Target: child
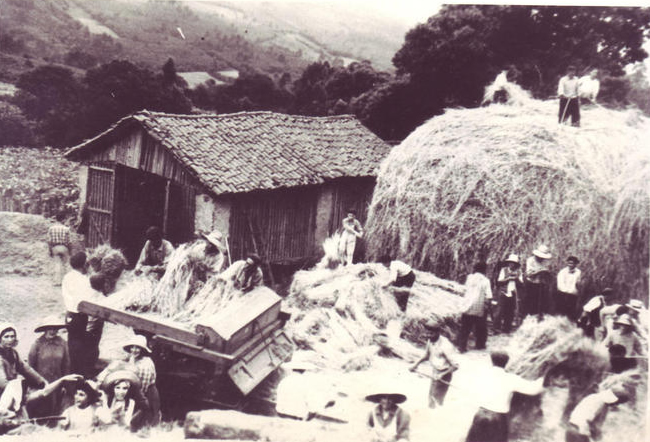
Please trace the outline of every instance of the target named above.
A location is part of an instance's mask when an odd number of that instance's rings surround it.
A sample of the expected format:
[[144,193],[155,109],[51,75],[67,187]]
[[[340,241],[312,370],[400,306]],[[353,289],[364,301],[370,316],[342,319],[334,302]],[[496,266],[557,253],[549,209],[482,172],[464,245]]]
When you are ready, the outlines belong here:
[[142,422],[143,412],[146,411],[146,401],[142,396],[140,389],[140,382],[136,374],[129,370],[117,370],[107,376],[103,383],[102,387],[106,394],[102,398],[103,402],[101,407],[97,410],[97,415],[102,425],[109,426],[114,425],[131,429],[132,431],[136,431],[141,426]]
[[123,348],[127,354],[126,361],[130,366],[128,367],[134,371],[140,380],[142,393],[149,403],[150,414],[147,419],[151,425],[156,425],[160,420],[160,402],[159,393],[156,384],[156,368],[150,356],[151,352],[147,345],[147,341],[145,337],[141,335],[136,335],[126,342]]
[[86,434],[92,432],[98,423],[95,404],[98,400],[100,396],[99,392],[87,381],[81,381],[75,386],[74,404],[65,410],[61,415],[64,419],[59,424],[61,428],[78,434]]

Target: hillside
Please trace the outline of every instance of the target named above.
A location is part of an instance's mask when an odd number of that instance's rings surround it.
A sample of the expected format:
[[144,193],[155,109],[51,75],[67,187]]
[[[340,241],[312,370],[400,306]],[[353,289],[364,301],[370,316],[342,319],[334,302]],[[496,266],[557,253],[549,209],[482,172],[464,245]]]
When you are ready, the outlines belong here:
[[310,62],[321,60],[345,64],[357,60],[370,60],[377,69],[391,70],[391,57],[401,45],[408,25],[374,11],[362,11],[343,3],[286,3],[249,1],[245,2],[169,1],[145,0],[2,0],[0,19],[0,79],[12,83],[24,72],[44,63],[58,63],[84,70],[115,59],[125,59],[156,70],[171,56],[179,71],[203,71],[215,76],[220,70],[257,71],[275,77],[287,72],[296,78]]

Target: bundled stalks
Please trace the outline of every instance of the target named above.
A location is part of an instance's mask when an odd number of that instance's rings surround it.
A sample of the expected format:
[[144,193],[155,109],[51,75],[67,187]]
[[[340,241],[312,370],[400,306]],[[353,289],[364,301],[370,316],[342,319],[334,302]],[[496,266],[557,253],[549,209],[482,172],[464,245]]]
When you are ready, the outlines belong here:
[[552,266],[559,270],[568,254],[579,256],[588,292],[594,292],[608,285],[629,296],[644,299],[648,291],[648,234],[650,230],[650,200],[647,187],[650,156],[645,139],[650,131],[650,120],[634,111],[619,111],[598,107],[584,108],[581,129],[557,124],[557,102],[543,102],[531,99],[519,106],[495,105],[473,109],[454,109],[423,124],[389,154],[380,168],[367,223],[368,255],[373,258],[389,250],[414,266],[440,276],[461,281],[478,258],[494,263],[514,252],[525,258],[540,242],[550,246],[553,253]]
[[108,245],[101,245],[87,252],[88,259],[88,263],[94,273],[102,275],[105,280],[104,293],[109,294],[114,292],[117,282],[125,269],[127,265],[127,261],[121,251],[114,249]]

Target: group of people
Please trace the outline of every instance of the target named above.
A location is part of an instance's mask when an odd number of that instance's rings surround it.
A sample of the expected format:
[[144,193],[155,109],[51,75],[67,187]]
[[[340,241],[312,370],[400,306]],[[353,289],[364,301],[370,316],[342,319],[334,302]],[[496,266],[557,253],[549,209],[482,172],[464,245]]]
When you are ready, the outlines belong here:
[[48,317],[34,331],[43,334],[32,344],[27,363],[21,359],[15,348],[18,342],[16,328],[8,322],[0,325],[0,432],[5,433],[26,422],[40,422],[51,427],[57,426],[77,434],[86,434],[97,428],[117,426],[135,431],[147,423],[155,424],[160,419],[155,367],[150,357],[151,352],[143,336],[135,336],[123,346],[126,355],[123,360],[115,361],[99,374],[81,374],[73,370],[68,344],[58,333],[67,326],[55,317]]
[[588,74],[581,77],[576,76],[576,66],[570,65],[567,69],[567,74],[560,79],[558,85],[557,94],[559,98],[559,106],[558,119],[559,123],[564,123],[570,115],[572,127],[580,127],[580,107],[581,101],[595,104],[600,87],[600,83],[598,79],[598,69],[592,69]]

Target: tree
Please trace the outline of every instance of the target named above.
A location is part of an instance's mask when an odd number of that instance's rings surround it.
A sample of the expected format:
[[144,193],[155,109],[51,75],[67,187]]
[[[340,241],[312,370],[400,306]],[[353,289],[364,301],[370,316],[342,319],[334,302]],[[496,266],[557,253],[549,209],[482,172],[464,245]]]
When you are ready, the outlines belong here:
[[176,83],[177,77],[177,73],[175,65],[173,59],[169,58],[162,68],[163,74],[163,85],[172,85]]
[[480,102],[484,86],[494,79],[498,72],[514,64],[521,72],[520,83],[539,97],[548,97],[554,94],[557,81],[569,64],[574,64],[582,71],[596,67],[612,76],[622,76],[624,65],[645,59],[647,54],[642,47],[644,35],[650,28],[650,9],[644,8],[578,7],[536,6],[449,5],[443,7],[439,13],[407,33],[404,45],[393,58],[399,76],[407,76],[409,83],[420,89],[421,99],[433,103],[421,109],[430,116],[440,111],[433,104],[445,106],[477,106]]
[[42,120],[55,110],[60,111],[77,105],[81,96],[82,88],[80,84],[69,69],[57,66],[48,65],[40,67],[21,75],[16,85],[19,89],[16,98],[17,103],[27,117],[31,119]]

